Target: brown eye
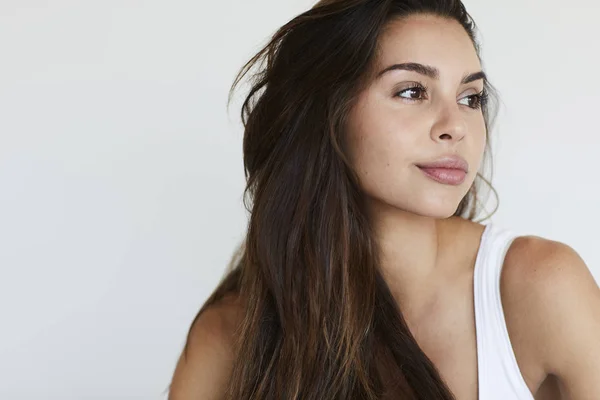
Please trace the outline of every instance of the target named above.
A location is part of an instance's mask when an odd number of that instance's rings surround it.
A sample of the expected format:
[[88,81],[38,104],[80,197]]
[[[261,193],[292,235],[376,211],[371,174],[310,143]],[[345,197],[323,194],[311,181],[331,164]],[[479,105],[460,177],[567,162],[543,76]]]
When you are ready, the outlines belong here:
[[424,97],[425,92],[425,88],[418,86],[413,86],[415,87],[410,87],[397,92],[395,96],[411,100],[422,100]]
[[487,98],[486,95],[485,91],[482,91],[482,92],[472,95],[464,97],[461,101],[463,100],[467,100],[467,104],[461,103],[473,109],[480,109],[484,105]]
[[462,100],[466,100],[468,104],[464,104],[471,108],[478,108],[479,100],[478,96],[476,95],[471,95],[466,97]]

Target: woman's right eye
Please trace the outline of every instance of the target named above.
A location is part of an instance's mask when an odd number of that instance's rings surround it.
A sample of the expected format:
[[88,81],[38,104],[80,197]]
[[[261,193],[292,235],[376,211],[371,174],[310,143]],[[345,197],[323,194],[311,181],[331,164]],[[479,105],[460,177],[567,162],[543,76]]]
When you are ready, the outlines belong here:
[[397,92],[395,96],[398,97],[404,98],[410,100],[422,100],[425,92],[425,88],[417,86],[413,86],[415,87],[410,87]]

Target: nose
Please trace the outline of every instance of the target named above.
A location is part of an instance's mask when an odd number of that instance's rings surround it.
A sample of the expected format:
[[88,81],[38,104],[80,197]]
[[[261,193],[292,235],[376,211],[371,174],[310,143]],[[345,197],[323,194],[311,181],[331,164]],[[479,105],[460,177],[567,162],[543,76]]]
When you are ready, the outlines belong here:
[[467,127],[463,112],[459,107],[461,106],[455,102],[452,104],[444,105],[439,108],[435,118],[434,123],[431,129],[431,137],[433,141],[440,142],[444,141],[457,142],[463,139],[467,132]]

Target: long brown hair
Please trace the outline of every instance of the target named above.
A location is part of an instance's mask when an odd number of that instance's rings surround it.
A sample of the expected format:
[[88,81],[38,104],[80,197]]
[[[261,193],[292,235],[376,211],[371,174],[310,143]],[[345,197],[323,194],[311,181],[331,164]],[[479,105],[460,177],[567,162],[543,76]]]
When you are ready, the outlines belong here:
[[[405,398],[410,399],[454,399],[453,395],[430,360],[420,348],[409,330],[401,312],[379,270],[379,257],[357,180],[344,151],[344,128],[347,117],[360,91],[368,82],[377,53],[380,33],[390,20],[418,13],[427,13],[458,21],[471,38],[476,50],[480,54],[473,21],[460,0],[322,0],[311,9],[289,21],[274,34],[269,43],[242,67],[232,85],[229,100],[236,86],[254,68],[251,88],[242,106],[244,166],[247,184],[244,194],[244,203],[250,215],[247,234],[224,278],[202,307],[198,315],[228,294],[238,295],[243,305],[243,318],[236,333],[236,357],[226,396],[228,400],[298,399],[309,400]],[[477,217],[481,203],[480,182],[490,183],[479,173],[478,179],[457,208],[455,215],[471,220]],[[495,99],[493,87],[485,82],[489,101],[482,105],[488,138],[486,152],[489,158],[489,134]]]

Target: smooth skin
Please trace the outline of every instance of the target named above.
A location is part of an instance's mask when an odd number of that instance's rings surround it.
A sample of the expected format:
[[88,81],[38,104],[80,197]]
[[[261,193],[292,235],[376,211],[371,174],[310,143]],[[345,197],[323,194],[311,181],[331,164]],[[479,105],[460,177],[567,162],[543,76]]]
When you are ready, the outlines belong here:
[[[463,84],[464,78],[481,72],[481,66],[470,38],[457,22],[431,15],[416,15],[391,23],[381,37],[378,69],[383,70],[394,64],[430,66],[429,71],[394,69],[379,76],[364,90],[351,114],[348,136],[352,162],[368,202],[382,256],[382,271],[417,341],[459,400],[477,400],[477,356],[473,296],[473,269],[484,225],[451,216],[474,181],[482,160],[486,141],[484,120],[476,100],[483,87],[482,78]],[[562,243],[534,236],[516,238],[507,252],[501,276],[501,298],[510,339],[518,365],[528,387],[537,400],[569,399],[574,400],[600,400],[600,290],[584,261],[572,248]],[[232,347],[232,335],[243,313],[236,298],[230,297],[205,312],[193,328],[187,360],[180,358],[173,377],[169,400],[222,399],[236,354]],[[449,154],[461,155],[470,165],[467,178],[461,185],[453,186],[434,182],[414,165]]]

